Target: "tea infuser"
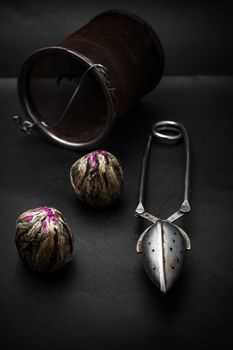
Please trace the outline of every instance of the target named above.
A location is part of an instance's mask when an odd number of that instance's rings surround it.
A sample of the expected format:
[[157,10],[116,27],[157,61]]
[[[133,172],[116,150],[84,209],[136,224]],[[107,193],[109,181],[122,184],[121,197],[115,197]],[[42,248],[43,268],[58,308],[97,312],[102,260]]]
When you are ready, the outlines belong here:
[[[188,198],[189,190],[190,166],[190,148],[188,135],[186,130],[183,125],[173,121],[161,121],[154,124],[151,131],[143,157],[139,193],[139,202],[135,212],[135,216],[144,218],[153,223],[142,233],[137,242],[136,251],[143,254],[142,258],[144,267],[147,274],[154,284],[158,286],[162,293],[166,293],[173,285],[180,273],[183,262],[185,247],[187,250],[191,249],[190,239],[183,229],[173,223],[191,210]],[[146,171],[153,137],[160,142],[174,143],[183,139],[185,148],[186,161],[184,185],[184,199],[178,211],[171,215],[166,219],[161,219],[145,211],[144,206],[144,195],[146,179]]]

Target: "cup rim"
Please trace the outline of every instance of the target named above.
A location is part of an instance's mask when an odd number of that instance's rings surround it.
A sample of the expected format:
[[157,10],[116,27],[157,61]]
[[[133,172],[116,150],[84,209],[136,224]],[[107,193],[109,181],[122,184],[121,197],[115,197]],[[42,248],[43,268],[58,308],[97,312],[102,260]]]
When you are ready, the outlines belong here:
[[[34,122],[39,122],[35,112],[33,111],[32,104],[27,93],[27,89],[28,75],[33,64],[37,58],[43,55],[59,52],[60,53],[62,52],[76,59],[79,63],[81,62],[87,69],[94,64],[98,64],[101,62],[94,62],[81,53],[59,46],[49,46],[37,50],[33,52],[27,57],[22,66],[18,76],[17,86],[20,103],[26,116],[27,117]],[[41,124],[36,125],[43,134],[54,142],[70,149],[87,150],[92,148],[97,145],[100,141],[104,139],[110,130],[115,117],[114,103],[111,90],[110,90],[105,77],[100,71],[93,69],[92,74],[94,75],[101,87],[106,99],[107,109],[107,118],[102,130],[95,138],[85,141],[70,141],[57,135],[51,129],[47,128]]]

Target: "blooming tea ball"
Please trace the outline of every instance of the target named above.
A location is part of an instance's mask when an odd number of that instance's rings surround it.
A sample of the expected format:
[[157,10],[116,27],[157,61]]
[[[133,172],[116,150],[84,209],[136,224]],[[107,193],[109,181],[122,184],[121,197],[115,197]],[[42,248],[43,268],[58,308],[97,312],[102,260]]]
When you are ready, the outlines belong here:
[[121,165],[115,156],[108,152],[103,150],[98,150],[90,153],[77,160],[71,167],[70,176],[72,185],[80,200],[84,201],[91,205],[98,206],[106,206],[111,204],[117,200],[120,196],[123,188],[123,173]]
[[27,210],[18,217],[16,225],[16,229],[15,242],[20,256],[23,261],[33,269],[41,271],[53,271],[61,268],[67,264],[72,258],[73,242],[73,237],[70,229],[66,221],[61,212],[53,208],[43,207],[39,207],[39,208]]

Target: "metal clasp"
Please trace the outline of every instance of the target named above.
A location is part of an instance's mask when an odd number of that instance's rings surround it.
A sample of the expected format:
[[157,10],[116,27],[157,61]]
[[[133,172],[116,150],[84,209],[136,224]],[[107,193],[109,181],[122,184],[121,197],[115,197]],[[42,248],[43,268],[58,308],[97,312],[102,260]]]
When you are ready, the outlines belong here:
[[13,116],[12,118],[17,124],[20,130],[21,130],[27,134],[28,135],[30,135],[32,132],[33,127],[38,123],[33,123],[28,120],[23,120],[22,117],[18,116]]

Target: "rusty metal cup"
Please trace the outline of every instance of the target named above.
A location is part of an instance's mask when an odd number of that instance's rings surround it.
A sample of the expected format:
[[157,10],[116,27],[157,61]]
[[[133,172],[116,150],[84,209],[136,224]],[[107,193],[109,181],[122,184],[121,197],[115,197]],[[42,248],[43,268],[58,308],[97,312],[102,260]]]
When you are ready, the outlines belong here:
[[[47,137],[59,144],[75,149],[90,149],[94,147],[103,139],[110,129],[114,120],[124,114],[128,109],[156,86],[161,78],[164,67],[164,56],[161,44],[154,30],[140,17],[120,11],[116,10],[102,13],[94,18],[83,27],[55,46],[48,47],[35,51],[27,58],[22,67],[18,79],[18,91],[21,104],[26,115]],[[83,75],[91,66],[95,67],[85,77],[79,87],[78,94],[72,101],[64,118],[59,119],[64,112]],[[98,64],[104,68],[98,70]]]

